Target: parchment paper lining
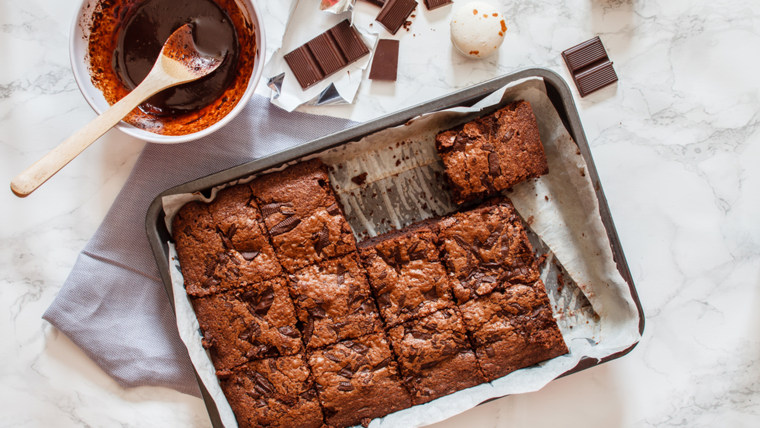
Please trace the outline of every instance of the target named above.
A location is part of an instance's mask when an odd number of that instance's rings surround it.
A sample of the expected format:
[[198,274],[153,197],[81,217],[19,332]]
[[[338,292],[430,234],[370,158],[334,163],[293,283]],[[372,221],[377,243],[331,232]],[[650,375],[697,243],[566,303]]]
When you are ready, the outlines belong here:
[[[547,255],[542,274],[557,320],[570,353],[538,365],[514,372],[502,378],[372,421],[371,427],[423,426],[446,419],[491,398],[537,390],[573,367],[584,357],[599,359],[623,350],[640,340],[638,315],[627,285],[616,269],[609,241],[598,211],[598,202],[583,159],[547,96],[542,79],[528,79],[516,82],[490,95],[471,108],[456,108],[421,116],[399,127],[391,128],[309,157],[319,157],[330,166],[331,182],[343,205],[349,222],[359,239],[404,226],[419,220],[455,211],[443,187],[442,168],[434,147],[435,133],[491,111],[513,100],[526,99],[533,107],[551,171],[541,178],[520,184],[507,194],[520,214],[530,225],[530,238],[537,253]],[[225,426],[236,426],[235,419],[221,390],[208,354],[202,347],[198,324],[185,290],[174,247],[170,245],[170,265],[179,331],[202,381],[214,398]],[[233,184],[253,180],[252,176],[213,189],[208,199],[198,194],[172,195],[163,200],[169,231],[172,217],[180,207],[190,200],[211,201],[218,190]]]

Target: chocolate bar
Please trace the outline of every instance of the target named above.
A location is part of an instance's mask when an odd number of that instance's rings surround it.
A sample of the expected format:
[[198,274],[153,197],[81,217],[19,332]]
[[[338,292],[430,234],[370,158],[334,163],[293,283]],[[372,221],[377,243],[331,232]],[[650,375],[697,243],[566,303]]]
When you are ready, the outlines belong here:
[[345,20],[285,55],[284,58],[302,88],[306,89],[348,65],[368,54],[369,50],[356,29],[351,26],[348,20]]
[[428,10],[433,10],[444,6],[452,3],[452,0],[424,0],[425,5]]
[[564,60],[573,77],[575,83],[582,97],[596,91],[619,80],[611,62],[603,45],[598,36],[566,50],[562,54]]
[[369,79],[376,80],[382,80],[395,81],[397,76],[399,45],[399,41],[390,39],[381,39],[378,42],[374,55],[372,65],[370,70]]
[[411,13],[416,8],[417,4],[416,0],[386,0],[385,4],[375,20],[385,27],[391,34],[395,34],[404,24]]

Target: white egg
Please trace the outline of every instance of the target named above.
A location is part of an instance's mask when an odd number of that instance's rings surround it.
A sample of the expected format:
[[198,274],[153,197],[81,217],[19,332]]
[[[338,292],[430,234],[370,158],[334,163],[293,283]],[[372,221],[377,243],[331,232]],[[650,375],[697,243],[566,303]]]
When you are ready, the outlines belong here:
[[464,55],[475,58],[485,58],[497,51],[503,42],[505,34],[507,30],[506,23],[502,15],[493,5],[484,2],[477,1],[470,2],[456,10],[452,17],[450,27],[452,44]]

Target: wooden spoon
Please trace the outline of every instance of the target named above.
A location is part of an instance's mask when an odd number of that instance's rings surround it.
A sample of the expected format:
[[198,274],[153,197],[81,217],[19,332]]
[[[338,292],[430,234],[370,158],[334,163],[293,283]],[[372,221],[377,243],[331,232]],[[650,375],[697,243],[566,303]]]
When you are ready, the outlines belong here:
[[209,56],[198,52],[192,34],[192,25],[185,24],[174,32],[166,41],[152,69],[142,82],[132,91],[88,124],[65,140],[39,160],[14,178],[11,183],[11,192],[20,197],[26,197],[66,165],[144,101],[159,92],[170,87],[196,80],[213,72],[223,61],[224,57]]

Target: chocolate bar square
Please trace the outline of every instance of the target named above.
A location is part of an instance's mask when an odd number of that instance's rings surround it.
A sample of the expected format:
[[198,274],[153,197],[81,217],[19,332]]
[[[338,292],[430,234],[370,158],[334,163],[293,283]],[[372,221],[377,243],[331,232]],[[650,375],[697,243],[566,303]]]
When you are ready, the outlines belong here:
[[567,66],[582,97],[587,95],[611,84],[617,81],[618,79],[611,62],[603,45],[600,38],[598,36],[568,49],[562,53],[563,58]]
[[386,0],[385,4],[375,20],[385,27],[391,34],[395,34],[402,27],[417,5],[416,0]]
[[369,53],[368,49],[357,30],[351,26],[348,20],[344,20],[335,26],[285,55],[284,58],[302,88],[306,89],[338,71]]
[[381,80],[394,81],[397,79],[397,75],[399,48],[399,41],[390,39],[380,39],[374,53],[372,65],[370,71],[369,78],[373,80]]

